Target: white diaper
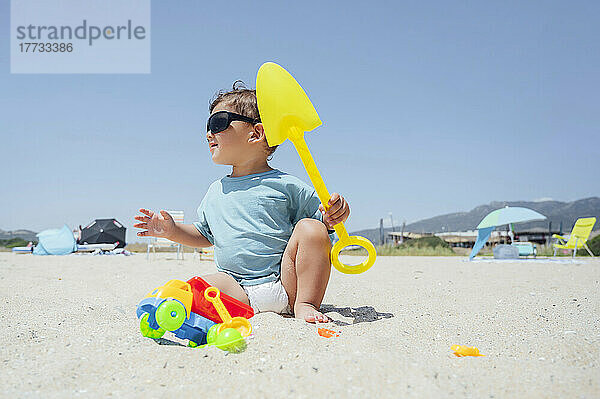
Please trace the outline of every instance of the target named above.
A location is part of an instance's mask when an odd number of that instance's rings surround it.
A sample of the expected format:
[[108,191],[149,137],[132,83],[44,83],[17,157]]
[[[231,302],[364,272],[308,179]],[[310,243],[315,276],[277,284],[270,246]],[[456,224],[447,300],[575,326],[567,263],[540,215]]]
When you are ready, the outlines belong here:
[[274,281],[256,285],[242,286],[248,297],[251,306],[256,313],[271,311],[280,314],[292,314],[288,301],[289,299],[286,291],[282,284],[280,279]]

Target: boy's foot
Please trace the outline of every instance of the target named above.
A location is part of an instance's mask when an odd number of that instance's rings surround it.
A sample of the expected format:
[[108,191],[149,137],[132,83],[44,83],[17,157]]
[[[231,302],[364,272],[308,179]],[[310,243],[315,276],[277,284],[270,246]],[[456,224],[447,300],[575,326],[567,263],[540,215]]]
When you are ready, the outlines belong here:
[[326,323],[330,321],[328,317],[324,315],[316,309],[316,307],[311,304],[307,303],[296,303],[294,311],[295,318],[302,319],[310,323]]

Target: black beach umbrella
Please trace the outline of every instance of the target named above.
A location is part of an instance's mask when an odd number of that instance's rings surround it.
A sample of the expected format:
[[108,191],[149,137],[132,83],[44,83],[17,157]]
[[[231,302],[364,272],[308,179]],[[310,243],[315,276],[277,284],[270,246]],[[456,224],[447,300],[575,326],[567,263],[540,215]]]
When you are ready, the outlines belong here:
[[126,245],[125,240],[126,228],[115,219],[97,219],[82,229],[79,242],[83,244],[105,244],[103,243],[113,244],[118,242],[117,248],[122,248]]

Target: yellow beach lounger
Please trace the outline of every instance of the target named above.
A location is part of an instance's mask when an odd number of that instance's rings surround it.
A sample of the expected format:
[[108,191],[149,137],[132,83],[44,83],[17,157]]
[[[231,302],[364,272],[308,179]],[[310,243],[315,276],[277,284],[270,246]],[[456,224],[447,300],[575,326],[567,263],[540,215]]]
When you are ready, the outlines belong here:
[[596,217],[592,217],[588,218],[581,218],[577,220],[568,239],[562,236],[555,234],[552,237],[557,239],[557,243],[553,244],[555,257],[558,249],[568,249],[573,250],[573,257],[575,257],[578,248],[585,248],[592,257],[595,257],[586,244],[588,238],[596,221]]

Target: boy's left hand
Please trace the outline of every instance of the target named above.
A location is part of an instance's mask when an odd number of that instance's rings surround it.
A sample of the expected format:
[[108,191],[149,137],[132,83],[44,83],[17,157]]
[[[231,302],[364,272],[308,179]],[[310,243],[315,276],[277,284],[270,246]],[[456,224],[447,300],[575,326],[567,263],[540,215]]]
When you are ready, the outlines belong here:
[[328,202],[328,210],[326,211],[322,204],[319,205],[319,209],[323,215],[323,221],[329,229],[333,229],[333,225],[344,222],[348,218],[350,213],[350,209],[348,203],[342,196],[337,193],[333,193],[330,198]]

